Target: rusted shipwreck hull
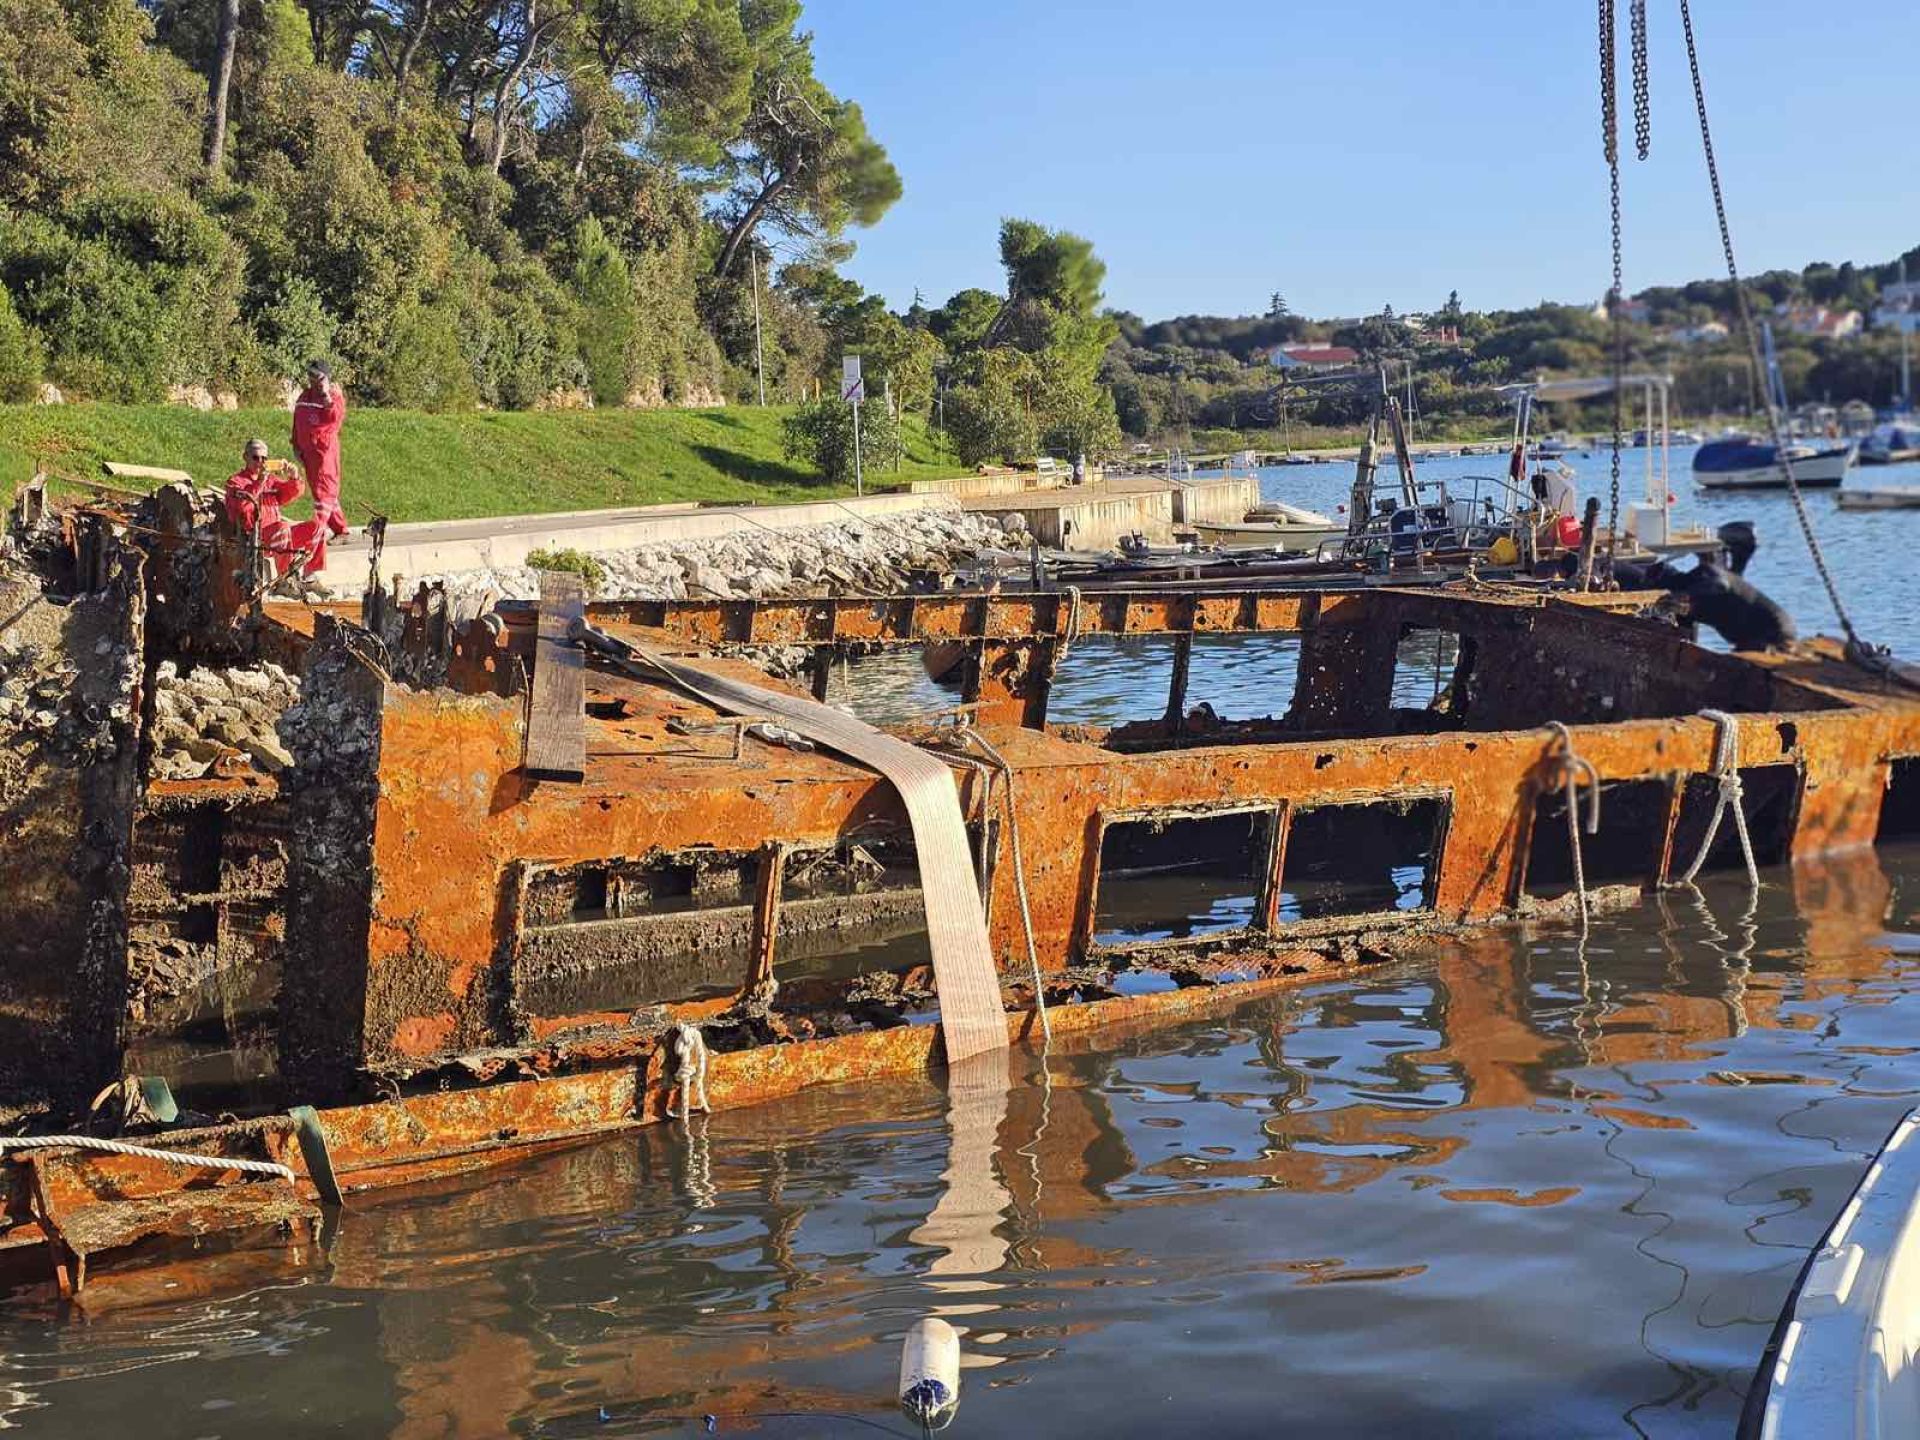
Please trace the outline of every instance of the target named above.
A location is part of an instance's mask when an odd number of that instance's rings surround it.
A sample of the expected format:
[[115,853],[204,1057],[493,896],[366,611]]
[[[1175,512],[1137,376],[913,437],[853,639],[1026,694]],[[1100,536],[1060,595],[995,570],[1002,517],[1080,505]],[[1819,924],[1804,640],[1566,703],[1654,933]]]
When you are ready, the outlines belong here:
[[[544,662],[531,605],[459,616],[439,591],[344,611],[260,603],[245,584],[246,548],[188,495],[131,506],[28,510],[0,576],[1,700],[0,804],[10,879],[0,912],[0,1131],[113,1130],[148,1147],[281,1163],[291,1180],[67,1148],[0,1157],[0,1269],[76,1290],[92,1256],[129,1271],[184,1237],[306,1236],[323,1196],[421,1180],[662,1119],[672,1090],[671,1027],[698,1022],[714,1052],[706,1088],[716,1108],[753,1103],[824,1082],[919,1070],[939,1061],[938,996],[924,952],[921,875],[898,793],[879,774],[835,755],[767,742],[678,689],[602,668],[585,674],[579,780],[529,774],[530,682]],[[1386,955],[1433,932],[1542,908],[1565,914],[1576,865],[1566,823],[1560,722],[1605,795],[1598,828],[1577,846],[1586,886],[1657,886],[1700,850],[1719,795],[1718,747],[1731,738],[1759,861],[1794,860],[1920,829],[1920,697],[1853,667],[1823,641],[1790,656],[1731,656],[1703,648],[1647,595],[1573,596],[1475,587],[1328,592],[1254,589],[873,596],[592,606],[598,631],[712,674],[821,694],[840,661],[913,646],[961,658],[956,705],[987,748],[938,716],[894,731],[951,760],[1012,1039],[1036,1040],[1036,967],[1057,1037],[1202,1013],[1332,966]],[[222,751],[186,779],[161,747],[177,677],[237,678],[266,661],[299,673],[299,702],[278,723],[287,766]],[[1113,729],[1048,725],[1051,689],[1077,665],[1101,666],[1107,636],[1165,647],[1171,679],[1160,719]],[[1187,694],[1191,650],[1227,635],[1270,649],[1275,680],[1266,714],[1223,719]],[[1423,703],[1409,704],[1395,670],[1428,653],[1446,658]],[[164,1078],[186,1111],[168,1127],[157,1122],[137,1076]],[[1722,826],[1707,863],[1738,863],[1732,826]]]

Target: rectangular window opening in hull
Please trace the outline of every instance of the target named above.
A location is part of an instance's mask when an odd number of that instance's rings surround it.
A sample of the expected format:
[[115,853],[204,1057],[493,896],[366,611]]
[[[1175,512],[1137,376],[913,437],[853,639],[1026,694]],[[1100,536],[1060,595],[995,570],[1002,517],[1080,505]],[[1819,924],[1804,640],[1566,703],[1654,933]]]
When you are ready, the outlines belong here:
[[1446,803],[1438,797],[1319,805],[1295,810],[1289,826],[1275,918],[1283,923],[1431,909],[1444,839]]
[[[1792,836],[1798,813],[1801,778],[1799,769],[1791,763],[1740,768],[1742,803],[1757,864],[1764,867],[1783,864],[1789,859]],[[1681,874],[1691,865],[1703,841],[1716,805],[1720,785],[1716,776],[1698,774],[1687,776],[1673,845],[1671,873]],[[1739,868],[1744,864],[1732,816],[1723,816],[1704,870]]]
[[1920,757],[1896,757],[1891,762],[1887,789],[1884,797],[1876,838],[1885,841],[1920,837]]
[[[1599,831],[1586,833],[1589,797],[1584,785],[1578,792],[1579,841],[1583,875],[1587,886],[1649,884],[1658,873],[1672,795],[1665,780],[1602,783]],[[1573,892],[1574,872],[1567,825],[1564,792],[1557,789],[1540,796],[1534,809],[1524,891],[1538,899],[1552,899]]]
[[1250,928],[1257,925],[1271,864],[1275,811],[1263,809],[1203,814],[1141,816],[1107,821],[1102,834],[1094,934],[1096,945],[1117,945],[1193,938]]
[[1475,657],[1475,642],[1452,631],[1410,626],[1403,628],[1397,648],[1390,703],[1395,712],[1400,712],[1398,730],[1440,730],[1465,728],[1467,688]]

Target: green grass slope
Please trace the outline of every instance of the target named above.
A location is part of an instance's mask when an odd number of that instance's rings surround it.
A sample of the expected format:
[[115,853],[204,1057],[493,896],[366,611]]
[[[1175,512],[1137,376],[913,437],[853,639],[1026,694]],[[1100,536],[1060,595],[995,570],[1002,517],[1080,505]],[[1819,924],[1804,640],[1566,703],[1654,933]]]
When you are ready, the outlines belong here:
[[[343,433],[344,503],[353,522],[377,510],[397,522],[463,518],[688,501],[786,501],[848,494],[785,459],[779,430],[787,409],[737,407],[713,410],[494,412],[448,415],[350,408]],[[202,485],[217,488],[239,465],[244,441],[255,434],[269,441],[275,455],[291,457],[289,416],[279,409],[205,413],[173,406],[118,406],[85,403],[62,406],[0,406],[0,494],[32,476],[37,456],[57,472],[91,479],[106,459],[186,470]],[[962,468],[918,422],[908,419],[902,468],[868,474],[873,486],[961,473]]]

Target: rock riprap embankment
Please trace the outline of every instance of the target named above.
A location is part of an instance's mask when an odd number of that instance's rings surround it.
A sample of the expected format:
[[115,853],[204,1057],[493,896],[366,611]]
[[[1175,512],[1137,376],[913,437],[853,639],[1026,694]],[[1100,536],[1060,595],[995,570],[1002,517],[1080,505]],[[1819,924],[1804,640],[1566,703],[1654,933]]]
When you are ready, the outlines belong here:
[[159,779],[194,779],[206,775],[224,755],[240,756],[262,771],[276,775],[293,762],[276,731],[281,716],[299,698],[299,679],[276,664],[225,669],[199,666],[182,675],[172,660],[157,666],[152,730],[152,777]]
[[[880,593],[905,589],[914,570],[950,570],[997,552],[1005,556],[1023,545],[992,519],[958,511],[928,510],[800,528],[748,530],[722,536],[591,553],[600,571],[591,588],[596,599],[708,599],[771,598],[832,593]],[[476,598],[490,591],[505,599],[532,599],[539,593],[539,572],[525,565],[510,565],[420,578],[443,581],[451,599]]]

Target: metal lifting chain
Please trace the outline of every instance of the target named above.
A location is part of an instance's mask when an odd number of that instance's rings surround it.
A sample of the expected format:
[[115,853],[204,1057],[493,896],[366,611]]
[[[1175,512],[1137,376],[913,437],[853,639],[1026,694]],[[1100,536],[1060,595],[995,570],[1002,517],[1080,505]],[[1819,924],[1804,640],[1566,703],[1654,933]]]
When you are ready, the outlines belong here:
[[[1680,10],[1705,161],[1726,265],[1754,374],[1765,374],[1758,332],[1737,264],[1711,132],[1689,0],[1680,0]],[[1889,672],[1888,650],[1865,643],[1856,631],[1824,556],[1789,455],[1778,412],[1770,395],[1766,408],[1770,436],[1785,475],[1796,516],[1820,578],[1844,632],[1848,657],[1856,663],[1883,674]]]
[[[1623,298],[1623,265],[1620,168],[1618,138],[1617,53],[1616,0],[1599,0],[1598,22],[1600,54],[1603,148],[1609,174],[1612,279],[1606,302],[1610,323],[1613,380],[1607,563],[1610,572],[1617,542],[1624,421],[1623,379],[1625,370],[1626,338]],[[1644,38],[1643,16],[1639,14],[1640,0],[1633,0],[1636,47]],[[1637,127],[1641,80],[1640,57],[1636,49],[1634,74]]]
[[1647,20],[1647,0],[1631,0],[1630,17],[1634,121],[1637,159],[1647,161],[1650,151],[1651,127],[1649,50]]

